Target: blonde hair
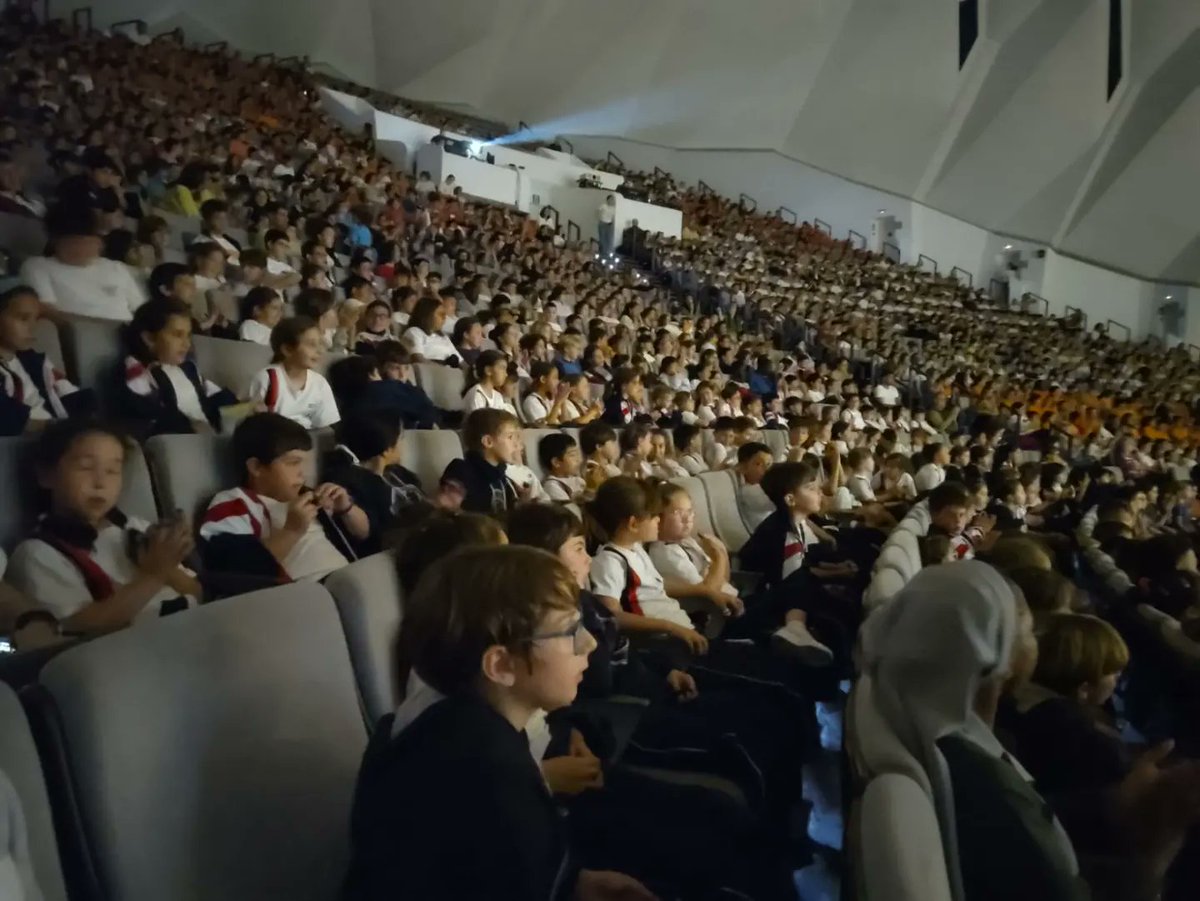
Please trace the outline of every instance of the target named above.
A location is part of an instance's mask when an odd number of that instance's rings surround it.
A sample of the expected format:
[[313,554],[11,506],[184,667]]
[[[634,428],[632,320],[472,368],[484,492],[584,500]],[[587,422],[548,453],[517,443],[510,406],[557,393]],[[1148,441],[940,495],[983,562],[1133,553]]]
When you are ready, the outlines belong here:
[[1066,613],[1049,617],[1038,639],[1039,655],[1033,681],[1042,686],[1072,698],[1082,684],[1099,682],[1103,677],[1121,672],[1128,665],[1130,657],[1128,647],[1115,628],[1103,620],[1090,615]]

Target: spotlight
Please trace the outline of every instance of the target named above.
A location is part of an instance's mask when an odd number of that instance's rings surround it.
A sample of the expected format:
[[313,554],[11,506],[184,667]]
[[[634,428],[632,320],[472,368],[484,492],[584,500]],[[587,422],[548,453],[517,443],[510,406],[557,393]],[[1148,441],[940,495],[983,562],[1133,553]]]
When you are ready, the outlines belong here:
[[469,151],[472,156],[479,156],[482,154],[484,143],[480,141],[472,141],[469,145]]

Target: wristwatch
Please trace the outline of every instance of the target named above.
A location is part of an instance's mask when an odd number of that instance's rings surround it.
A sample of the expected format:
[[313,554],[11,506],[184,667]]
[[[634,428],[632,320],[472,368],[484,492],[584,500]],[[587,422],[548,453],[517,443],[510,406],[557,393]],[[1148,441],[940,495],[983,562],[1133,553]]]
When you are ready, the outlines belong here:
[[36,609],[23,612],[15,618],[12,630],[13,635],[32,624],[39,622],[52,626],[57,634],[62,634],[61,625],[57,617],[45,610]]

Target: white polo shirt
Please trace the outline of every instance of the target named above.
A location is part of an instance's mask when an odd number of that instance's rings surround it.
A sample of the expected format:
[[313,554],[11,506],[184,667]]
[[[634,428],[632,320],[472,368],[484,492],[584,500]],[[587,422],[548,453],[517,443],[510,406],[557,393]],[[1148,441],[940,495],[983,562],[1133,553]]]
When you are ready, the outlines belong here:
[[261,323],[252,319],[247,319],[240,324],[238,333],[241,340],[256,343],[270,347],[270,340],[272,329]]
[[661,619],[692,629],[692,622],[677,601],[666,594],[663,579],[640,542],[632,548],[622,548],[612,544],[605,544],[593,558],[590,571],[591,590],[598,596],[620,599],[628,587],[631,604],[636,604],[646,617]]
[[249,391],[249,400],[262,402],[270,412],[278,413],[299,423],[307,429],[319,429],[334,425],[340,421],[340,415],[331,389],[326,379],[315,371],[307,371],[305,385],[298,391],[292,388],[282,364],[274,364],[259,372],[252,380]]
[[109,320],[129,321],[134,313],[147,299],[123,263],[101,258],[85,266],[74,266],[63,263],[52,257],[34,257],[27,260],[21,268],[19,279],[34,289],[42,301],[69,314]]
[[442,334],[435,334],[431,335],[416,326],[408,326],[403,335],[403,339],[412,354],[423,356],[427,361],[441,362],[452,357],[458,357],[459,353],[449,338]]
[[[648,548],[648,553],[656,568],[663,577],[694,584],[702,582],[711,564],[711,560],[695,538],[690,537],[679,542],[652,542]],[[722,587],[723,593],[733,596],[737,595],[736,589],[726,582]]]
[[480,409],[493,409],[504,410],[509,408],[502,392],[494,389],[485,389],[483,385],[477,384],[469,389],[464,398],[464,411],[468,413]]

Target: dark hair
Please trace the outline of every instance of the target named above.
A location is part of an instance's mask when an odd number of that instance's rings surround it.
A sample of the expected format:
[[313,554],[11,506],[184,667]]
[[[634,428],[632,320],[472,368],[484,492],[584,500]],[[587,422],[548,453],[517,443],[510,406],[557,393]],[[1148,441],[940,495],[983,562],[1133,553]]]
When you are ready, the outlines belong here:
[[283,319],[271,330],[270,343],[273,354],[273,362],[279,362],[282,358],[282,352],[284,348],[297,346],[303,334],[308,331],[318,329],[317,321],[305,316],[296,316]]
[[0,293],[0,313],[3,313],[8,307],[12,303],[18,298],[22,296],[30,296],[38,300],[38,295],[34,289],[28,285],[24,284],[18,284]]
[[426,295],[419,299],[410,314],[409,327],[416,327],[428,333],[434,333],[432,325],[433,318],[437,311],[441,309],[441,301],[437,297]]
[[473,316],[464,316],[457,319],[454,326],[451,339],[453,344],[457,348],[463,340],[471,327],[479,323],[479,320]]
[[595,421],[584,425],[580,432],[579,441],[582,453],[586,456],[590,456],[600,447],[610,441],[617,439],[616,431],[606,423]]
[[570,538],[585,535],[583,524],[575,514],[561,505],[541,503],[522,503],[508,513],[505,530],[511,544],[533,546],[557,555],[559,550]]
[[191,309],[186,303],[170,297],[158,296],[150,299],[137,308],[132,317],[131,321],[122,327],[122,342],[126,353],[143,363],[153,362],[149,350],[142,336],[146,333],[156,333],[164,329],[172,317],[182,317],[191,325]]
[[218,214],[228,212],[228,204],[222,200],[213,198],[204,201],[200,206],[200,215],[201,219],[206,221]]
[[491,517],[474,513],[438,510],[413,527],[398,535],[395,551],[397,577],[406,595],[414,590],[425,571],[442,558],[468,545],[499,545],[504,532],[498,522]]
[[150,275],[147,287],[149,298],[165,297],[164,289],[169,293],[173,288],[175,280],[180,277],[193,274],[187,264],[168,262],[155,266]]
[[674,429],[672,436],[674,446],[677,450],[682,451],[702,432],[698,425],[681,424]]
[[766,444],[759,442],[749,442],[738,448],[737,459],[738,464],[744,464],[748,462],[758,455],[764,453],[773,458],[771,450]]
[[602,483],[593,499],[584,505],[585,512],[599,539],[610,540],[621,525],[631,518],[642,519],[655,514],[659,508],[657,492],[646,482],[629,476],[615,476]]
[[576,446],[576,440],[565,432],[554,432],[543,437],[538,444],[538,458],[544,470],[549,473],[555,460],[564,456],[571,448]]
[[519,427],[519,419],[507,410],[488,408],[482,408],[473,411],[467,416],[463,424],[462,436],[464,448],[469,451],[481,452],[483,448],[483,438],[497,435],[502,427],[509,424]]
[[363,287],[371,287],[371,281],[358,275],[349,275],[343,283],[343,289],[347,297],[352,296],[355,291]]
[[399,418],[379,409],[359,407],[350,411],[334,428],[339,444],[343,445],[361,461],[369,460],[382,454],[397,444],[403,432],[402,425]]
[[299,423],[280,414],[265,412],[254,414],[241,421],[235,429],[232,438],[232,447],[234,462],[242,480],[246,479],[248,472],[247,466],[250,460],[258,460],[260,464],[268,465],[283,455],[295,450],[310,451],[313,445],[312,437]]
[[264,239],[264,247],[268,247],[280,241],[287,241],[288,239],[286,232],[278,229],[269,229],[266,233]]
[[734,418],[729,416],[719,416],[714,419],[712,426],[713,432],[724,430],[733,430],[735,423]]
[[965,485],[960,482],[945,481],[930,492],[928,499],[929,511],[934,514],[951,507],[967,507],[970,503],[970,495]]
[[624,453],[629,453],[635,450],[639,442],[653,432],[653,426],[647,423],[639,422],[627,424],[621,431],[619,438],[619,448]]
[[263,250],[255,248],[248,248],[243,250],[239,254],[239,262],[240,268],[244,269],[248,267],[263,269],[267,268],[267,256]]
[[275,289],[264,286],[257,286],[249,291],[240,301],[240,313],[243,321],[253,319],[256,312],[268,306],[280,296]]
[[50,422],[40,434],[32,447],[31,458],[39,471],[47,473],[55,469],[77,441],[88,435],[99,434],[111,437],[119,443],[127,452],[133,445],[127,434],[116,425],[100,420],[84,417],[78,417]]
[[310,318],[315,322],[319,322],[322,317],[334,307],[335,303],[332,292],[326,289],[314,288],[307,288],[300,291],[296,296],[293,302],[293,308],[297,316]]
[[820,470],[810,462],[800,461],[779,463],[770,467],[764,475],[761,485],[764,492],[776,507],[781,508],[785,506],[785,498],[805,485],[820,478]]
[[127,229],[113,229],[104,238],[103,256],[107,259],[121,262],[125,261],[137,241],[133,232]]
[[373,354],[381,370],[390,365],[411,365],[411,354],[401,341],[390,339],[376,343]]
[[345,409],[353,405],[366,390],[378,368],[377,362],[373,357],[358,355],[349,355],[330,364],[326,377],[339,408]]

